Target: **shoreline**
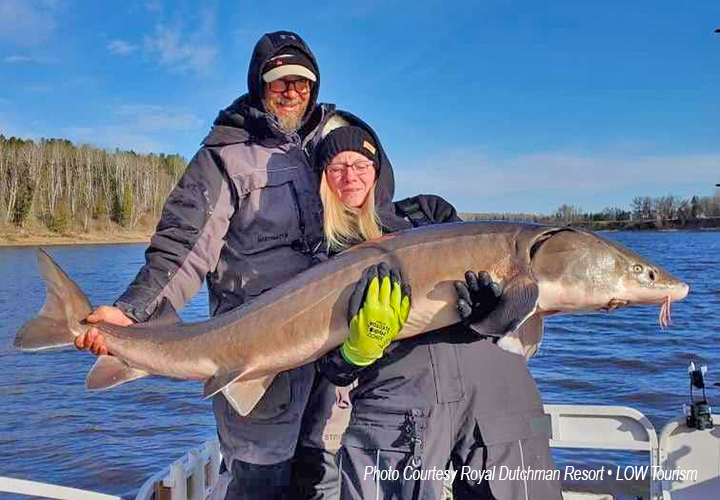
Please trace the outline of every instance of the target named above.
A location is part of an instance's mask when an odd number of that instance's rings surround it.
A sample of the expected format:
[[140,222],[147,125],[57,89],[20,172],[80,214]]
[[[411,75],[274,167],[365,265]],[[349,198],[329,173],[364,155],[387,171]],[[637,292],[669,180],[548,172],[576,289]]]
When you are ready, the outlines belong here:
[[146,231],[87,234],[80,235],[74,234],[59,235],[54,233],[38,232],[24,230],[22,231],[13,231],[9,233],[0,231],[0,248],[7,247],[63,246],[80,245],[125,244],[149,243],[152,235],[152,231]]
[[[127,244],[150,243],[152,231],[122,232],[110,234],[62,235],[41,232],[34,234],[30,231],[19,231],[9,234],[0,233],[0,247],[26,247],[49,246],[90,245],[117,244]],[[599,228],[589,228],[598,232],[618,232],[622,231],[641,232],[653,231],[662,232],[673,232],[696,231],[704,232],[720,230],[720,227],[650,228]]]

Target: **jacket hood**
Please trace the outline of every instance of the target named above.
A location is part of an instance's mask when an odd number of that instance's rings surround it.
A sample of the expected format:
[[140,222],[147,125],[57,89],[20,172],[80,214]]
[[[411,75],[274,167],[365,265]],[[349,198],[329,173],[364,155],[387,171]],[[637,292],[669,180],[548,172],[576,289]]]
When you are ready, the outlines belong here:
[[[394,172],[390,161],[377,134],[368,124],[358,117],[346,111],[336,110],[335,114],[347,121],[350,125],[360,127],[367,131],[373,137],[375,144],[379,150],[379,155],[380,161],[378,167],[379,173],[374,189],[376,209],[381,220],[383,227],[390,231],[394,231],[403,228],[407,227],[407,224],[396,216],[394,206],[392,202],[394,195]],[[314,161],[315,166],[318,163]]]
[[280,143],[293,141],[295,136],[301,140],[307,137],[323,121],[334,112],[334,104],[322,104],[314,107],[296,134],[285,132],[278,128],[274,120],[266,113],[250,104],[250,97],[247,93],[237,99],[229,106],[219,112],[209,133],[201,143],[205,146],[225,146],[225,145],[270,139],[275,139]]
[[[248,71],[248,86],[249,92],[236,99],[231,105],[220,111],[209,134],[201,143],[206,146],[220,146],[252,140],[277,139],[281,142],[300,141],[324,118],[328,111],[328,105],[321,109],[315,105],[319,89],[320,75],[315,57],[302,39],[296,34],[284,30],[263,35],[255,46]],[[313,63],[317,80],[312,87],[305,116],[301,126],[297,133],[288,133],[279,126],[275,117],[265,111],[262,102],[264,87],[262,79],[262,70],[266,63],[282,49],[289,47],[293,47],[304,52]]]
[[268,61],[283,49],[291,47],[301,51],[308,56],[313,65],[317,81],[312,84],[306,115],[310,114],[317,100],[320,84],[320,73],[316,58],[304,41],[299,35],[288,31],[278,31],[264,34],[255,46],[251,59],[248,72],[248,86],[250,101],[250,105],[264,111],[262,101],[264,90],[264,83],[262,79],[262,70]]

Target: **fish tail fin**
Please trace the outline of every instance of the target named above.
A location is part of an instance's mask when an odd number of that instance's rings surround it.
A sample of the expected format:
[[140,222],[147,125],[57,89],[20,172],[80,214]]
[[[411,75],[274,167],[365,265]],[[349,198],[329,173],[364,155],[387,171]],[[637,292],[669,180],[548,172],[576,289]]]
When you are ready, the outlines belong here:
[[45,250],[39,249],[37,255],[38,266],[45,281],[46,287],[46,300],[37,316],[31,319],[24,324],[17,333],[14,342],[14,347],[25,350],[39,350],[72,344],[75,337],[85,332],[89,328],[79,323],[91,313],[92,309],[90,302],[85,295],[79,288],[55,262]]

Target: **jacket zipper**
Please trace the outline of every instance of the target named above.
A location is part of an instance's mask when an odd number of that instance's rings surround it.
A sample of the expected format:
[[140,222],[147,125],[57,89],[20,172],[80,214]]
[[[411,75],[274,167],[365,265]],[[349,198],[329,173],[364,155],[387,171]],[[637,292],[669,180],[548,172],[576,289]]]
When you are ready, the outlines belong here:
[[290,180],[290,188],[293,199],[297,210],[299,221],[299,227],[301,234],[302,253],[306,253],[310,251],[305,232],[305,225],[302,208],[300,202],[296,189],[294,182]]

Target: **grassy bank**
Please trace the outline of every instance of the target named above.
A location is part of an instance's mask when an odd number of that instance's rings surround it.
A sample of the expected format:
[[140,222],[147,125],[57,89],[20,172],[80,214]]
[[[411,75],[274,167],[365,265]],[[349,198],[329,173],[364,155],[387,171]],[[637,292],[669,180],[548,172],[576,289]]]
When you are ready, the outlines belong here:
[[91,244],[118,243],[140,243],[149,242],[154,228],[147,227],[131,229],[127,229],[115,224],[107,224],[92,228],[86,232],[71,230],[60,233],[51,231],[41,226],[19,227],[13,225],[7,226],[0,226],[0,246],[37,246]]

